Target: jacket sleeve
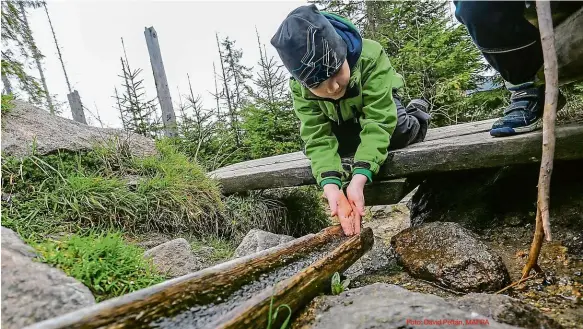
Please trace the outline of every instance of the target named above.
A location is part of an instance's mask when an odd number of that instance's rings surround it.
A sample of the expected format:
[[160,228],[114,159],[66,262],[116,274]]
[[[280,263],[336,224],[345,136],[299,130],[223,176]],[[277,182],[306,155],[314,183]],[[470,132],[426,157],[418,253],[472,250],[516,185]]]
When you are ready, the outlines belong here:
[[340,157],[337,152],[338,146],[338,142],[336,138],[332,133],[331,124],[320,108],[316,101],[310,101],[303,98],[299,84],[291,80],[290,85],[292,95],[294,110],[301,122],[300,129],[300,135],[305,145],[304,153],[311,161],[312,174],[320,187],[330,183],[335,184],[341,187],[343,181],[347,175],[342,167]]
[[363,116],[360,120],[361,128],[361,142],[354,157],[353,174],[362,174],[367,176],[369,182],[372,182],[372,176],[377,174],[381,165],[383,164],[387,157],[391,137],[397,124],[397,109],[392,94],[393,87],[400,87],[399,77],[390,63],[389,59],[385,52],[381,49],[379,56],[363,73],[362,91],[363,103]]

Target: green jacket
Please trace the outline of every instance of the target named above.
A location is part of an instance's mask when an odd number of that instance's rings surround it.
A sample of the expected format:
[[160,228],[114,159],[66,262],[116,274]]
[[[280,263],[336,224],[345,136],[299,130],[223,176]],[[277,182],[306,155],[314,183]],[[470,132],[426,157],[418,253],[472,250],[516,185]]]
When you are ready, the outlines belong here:
[[319,98],[292,78],[290,84],[295,112],[301,121],[300,135],[305,144],[305,154],[311,161],[312,173],[321,187],[332,182],[341,187],[343,182],[347,181],[350,174],[343,169],[340,157],[337,152],[338,142],[331,129],[331,120],[336,122],[340,120],[347,121],[355,117],[353,110],[360,112],[361,142],[355,154],[352,174],[364,174],[370,182],[386,159],[391,136],[397,124],[397,114],[396,105],[393,100],[392,90],[403,87],[403,79],[394,69],[382,47],[378,42],[364,38],[361,56],[352,70],[348,90],[357,90],[337,101]]

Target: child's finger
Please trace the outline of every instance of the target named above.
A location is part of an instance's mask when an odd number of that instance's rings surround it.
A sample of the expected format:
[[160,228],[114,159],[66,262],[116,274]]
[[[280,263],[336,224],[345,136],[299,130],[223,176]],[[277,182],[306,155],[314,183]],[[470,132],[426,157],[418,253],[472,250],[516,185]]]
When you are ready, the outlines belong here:
[[337,212],[338,208],[336,200],[329,200],[329,205],[332,217],[337,215]]

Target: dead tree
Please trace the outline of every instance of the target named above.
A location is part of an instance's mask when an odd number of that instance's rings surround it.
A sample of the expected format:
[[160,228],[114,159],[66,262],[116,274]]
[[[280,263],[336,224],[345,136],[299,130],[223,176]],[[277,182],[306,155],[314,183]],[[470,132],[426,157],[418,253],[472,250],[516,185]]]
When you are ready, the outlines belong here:
[[[36,45],[32,36],[32,32],[29,26],[25,8],[23,2],[19,2],[20,7],[24,26],[28,31],[29,29],[30,42],[29,44],[35,60],[36,64],[41,80],[45,94],[47,102],[48,107],[51,114],[55,114],[55,111],[48,88],[41,61],[42,56],[39,50]],[[45,7],[46,10],[46,4]]]

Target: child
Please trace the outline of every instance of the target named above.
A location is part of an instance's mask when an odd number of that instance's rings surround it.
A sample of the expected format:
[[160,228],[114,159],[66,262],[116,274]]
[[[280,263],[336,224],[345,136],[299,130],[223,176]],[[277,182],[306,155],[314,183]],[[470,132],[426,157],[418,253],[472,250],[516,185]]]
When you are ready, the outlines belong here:
[[[404,109],[395,92],[404,85],[402,77],[396,73],[380,44],[372,40],[363,39],[354,25],[342,17],[326,12],[320,12],[315,5],[297,7],[286,17],[271,40],[285,66],[292,76],[290,83],[295,111],[301,122],[300,135],[305,144],[305,154],[311,161],[312,172],[328,201],[332,216],[338,216],[345,235],[359,234],[365,204],[363,192],[365,184],[370,183],[387,157],[389,149],[401,148],[425,139],[429,118],[427,112],[428,104],[421,100],[414,100]],[[345,170],[341,162],[341,157],[354,155],[354,161],[351,169]],[[348,180],[352,176],[345,195],[342,190],[342,183]]]

